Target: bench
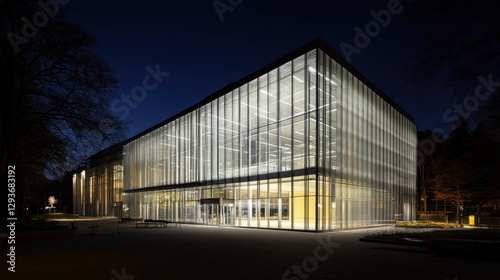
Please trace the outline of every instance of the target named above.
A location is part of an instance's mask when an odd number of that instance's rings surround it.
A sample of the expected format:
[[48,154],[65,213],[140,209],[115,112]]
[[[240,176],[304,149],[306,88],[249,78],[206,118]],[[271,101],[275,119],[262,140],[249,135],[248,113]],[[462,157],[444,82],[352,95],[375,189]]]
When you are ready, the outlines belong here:
[[91,229],[91,231],[90,235],[97,235],[98,233],[98,229],[100,229],[99,232],[102,233],[102,230],[109,233],[114,233],[118,234],[120,233],[119,226],[111,225],[92,225],[87,227],[90,229]]
[[156,220],[150,219],[146,219],[141,222],[136,222],[136,227],[142,226],[143,227],[147,227],[151,225],[151,226],[158,227],[167,227],[168,222],[163,220]]
[[126,218],[120,218],[119,222],[122,223],[127,222],[131,223],[136,222],[142,222],[143,220],[142,218],[132,217],[128,217]]
[[180,228],[180,224],[178,222],[174,222],[163,220],[146,219],[141,222],[136,222],[136,227],[140,227],[138,226],[145,227],[151,226],[158,227],[168,227],[166,226],[170,223],[174,223],[176,226],[177,227],[179,226]]

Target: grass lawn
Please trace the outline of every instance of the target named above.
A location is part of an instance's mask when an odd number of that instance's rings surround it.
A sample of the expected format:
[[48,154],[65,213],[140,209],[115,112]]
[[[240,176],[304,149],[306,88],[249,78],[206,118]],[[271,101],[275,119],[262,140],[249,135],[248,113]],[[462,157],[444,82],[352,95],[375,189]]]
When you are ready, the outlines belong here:
[[52,213],[40,214],[33,217],[35,219],[45,219],[49,220],[56,219],[78,219],[79,217],[78,215],[74,214],[69,214],[63,213],[57,212],[59,213]]
[[43,231],[64,230],[68,228],[68,226],[61,225],[57,220],[60,219],[79,219],[79,216],[74,214],[58,213],[49,213],[43,214],[36,215],[30,218],[26,217],[19,219],[16,225],[16,230],[21,231]]

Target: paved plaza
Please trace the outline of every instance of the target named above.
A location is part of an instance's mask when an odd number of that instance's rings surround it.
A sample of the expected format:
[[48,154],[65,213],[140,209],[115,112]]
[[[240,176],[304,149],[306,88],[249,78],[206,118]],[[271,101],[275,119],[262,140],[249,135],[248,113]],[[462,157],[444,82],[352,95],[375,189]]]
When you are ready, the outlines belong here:
[[[167,228],[136,228],[134,223],[118,223],[116,219],[76,221],[76,237],[44,239],[16,239],[16,273],[8,272],[6,268],[6,244],[4,239],[0,245],[2,250],[2,269],[0,279],[20,279],[24,280],[45,279],[57,280],[88,279],[124,280],[161,279],[346,279],[437,279],[441,280],[498,279],[498,270],[500,263],[439,257],[426,250],[414,247],[360,242],[359,238],[373,232],[395,230],[392,226],[368,229],[348,230],[318,233],[271,230],[183,225],[179,228],[170,223]],[[99,228],[96,235],[87,227],[94,224],[113,227]],[[116,232],[118,225],[120,233]]]

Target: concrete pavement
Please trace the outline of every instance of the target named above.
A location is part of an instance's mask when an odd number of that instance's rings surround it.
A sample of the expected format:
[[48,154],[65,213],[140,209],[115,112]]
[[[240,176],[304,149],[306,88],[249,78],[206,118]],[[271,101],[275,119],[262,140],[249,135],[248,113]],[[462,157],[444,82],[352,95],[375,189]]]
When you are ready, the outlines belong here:
[[[78,227],[75,237],[52,239],[17,239],[16,244],[16,273],[7,272],[7,244],[1,242],[2,260],[0,279],[21,279],[25,280],[40,279],[106,279],[125,280],[158,279],[365,279],[437,279],[442,280],[485,279],[498,279],[499,262],[490,262],[439,257],[424,249],[404,246],[360,242],[359,238],[375,232],[396,230],[393,226],[386,227],[317,233],[237,228],[210,227],[194,225],[182,225],[181,229],[170,225],[166,228],[137,228],[131,223],[119,223],[114,219],[101,219],[74,222]],[[90,224],[119,226],[121,233],[117,234],[111,227],[91,236]]]

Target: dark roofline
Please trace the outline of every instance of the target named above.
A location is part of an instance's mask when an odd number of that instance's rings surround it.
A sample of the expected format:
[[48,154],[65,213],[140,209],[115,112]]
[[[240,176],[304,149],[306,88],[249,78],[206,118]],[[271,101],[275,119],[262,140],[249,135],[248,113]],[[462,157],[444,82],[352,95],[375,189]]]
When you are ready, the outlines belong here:
[[342,66],[345,68],[357,78],[365,84],[384,100],[387,102],[412,122],[414,122],[414,118],[405,110],[388,96],[379,88],[359,71],[353,66],[349,63],[339,54],[324,41],[320,39],[315,40],[318,47]]
[[89,157],[90,162],[92,162],[101,158],[105,156],[109,156],[116,153],[121,152],[119,153],[123,152],[123,146],[129,142],[130,142],[130,139],[127,139],[123,141],[113,145],[107,148],[96,153]]
[[247,76],[235,82],[229,84],[197,103],[150,128],[130,138],[125,142],[131,142],[159,128],[172,121],[181,117],[226,94],[282,65],[299,56],[317,48],[319,48],[345,68],[356,77],[407,118],[414,123],[414,118],[395,102],[385,94],[374,84],[349,63],[323,40],[318,38],[267,65]]
[[297,57],[315,49],[319,48],[366,85],[383,99],[411,121],[414,122],[414,118],[395,102],[385,94],[374,84],[349,63],[322,39],[318,38],[295,50],[267,65],[247,76],[235,82],[229,84],[208,96],[203,100],[172,116],[165,120],[126,140],[100,152],[91,157],[99,156],[111,153],[116,152],[117,146],[122,146],[143,136],[191,112],[230,92],[251,81],[292,60]]

